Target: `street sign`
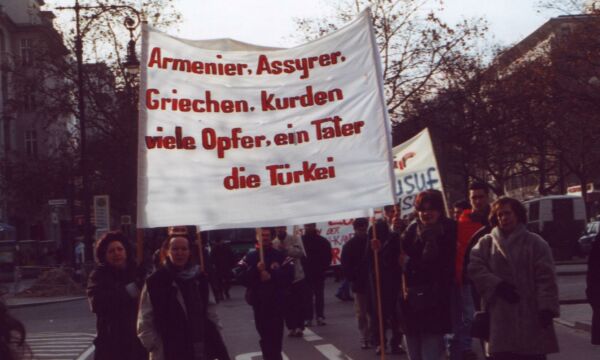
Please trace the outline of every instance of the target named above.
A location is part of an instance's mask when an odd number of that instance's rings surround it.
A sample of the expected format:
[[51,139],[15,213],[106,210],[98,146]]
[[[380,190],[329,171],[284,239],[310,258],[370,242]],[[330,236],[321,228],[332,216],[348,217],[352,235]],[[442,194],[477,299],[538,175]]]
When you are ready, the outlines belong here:
[[67,199],[52,199],[48,201],[48,205],[53,206],[60,206],[67,205]]
[[94,222],[97,230],[110,230],[110,216],[109,195],[99,195],[94,197],[93,208]]

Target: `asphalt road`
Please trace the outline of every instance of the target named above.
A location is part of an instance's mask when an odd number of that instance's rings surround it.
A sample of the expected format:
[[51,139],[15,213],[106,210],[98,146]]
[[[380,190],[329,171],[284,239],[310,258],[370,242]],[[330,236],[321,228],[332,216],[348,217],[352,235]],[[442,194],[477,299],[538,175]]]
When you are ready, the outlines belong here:
[[[373,360],[378,358],[373,349],[367,350],[360,349],[359,336],[354,316],[353,306],[351,302],[342,302],[334,297],[338,284],[334,283],[332,279],[328,279],[326,286],[325,312],[327,325],[323,326],[314,326],[305,334],[304,338],[284,338],[284,354],[290,359],[336,359]],[[243,300],[243,293],[241,288],[235,288],[232,294],[233,299],[221,304],[219,312],[224,326],[223,334],[232,358],[239,360],[260,359],[259,354],[258,336],[254,328],[251,309]],[[561,353],[548,356],[548,360],[600,360],[600,346],[595,347],[590,344],[588,332],[576,330],[555,324],[561,349]],[[407,355],[396,355],[388,354],[386,359],[408,359]],[[478,344],[474,344],[474,350],[479,351]]]
[[86,359],[93,349],[90,349],[96,332],[95,323],[95,316],[89,310],[87,300],[80,300],[54,304],[11,309],[11,313],[25,324],[27,332],[27,342],[33,353],[34,359],[61,360]]
[[[82,359],[91,359],[90,347],[95,333],[95,317],[89,310],[86,300],[65,303],[12,309],[11,312],[25,323],[28,334],[28,340],[36,359],[60,360]],[[355,322],[352,302],[340,302],[334,295],[338,285],[328,278],[326,292],[326,317],[327,325],[310,327],[303,338],[284,338],[284,352],[288,359],[378,359],[373,350],[360,350],[359,337]],[[223,334],[232,359],[243,360],[260,359],[258,340],[250,308],[243,299],[243,288],[234,287],[231,299],[218,305],[218,311],[224,327]],[[589,342],[589,333],[568,328],[557,324],[556,327],[561,347],[561,353],[549,356],[549,360],[600,360],[600,347],[593,347]],[[580,276],[560,277],[561,287],[561,297],[575,295],[582,291],[582,280]],[[386,355],[387,359],[407,359],[407,355]]]

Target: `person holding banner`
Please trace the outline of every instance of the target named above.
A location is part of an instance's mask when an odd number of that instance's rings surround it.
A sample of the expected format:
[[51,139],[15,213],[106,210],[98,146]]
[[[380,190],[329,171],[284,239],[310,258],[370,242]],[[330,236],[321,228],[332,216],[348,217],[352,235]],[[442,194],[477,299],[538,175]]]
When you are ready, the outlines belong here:
[[314,316],[316,320],[317,325],[325,325],[324,304],[325,273],[331,264],[332,250],[330,242],[325,238],[317,233],[316,223],[304,224],[304,234],[302,237],[302,242],[307,256],[303,260],[303,265],[309,290],[309,294],[305,326],[310,327]]
[[199,266],[193,263],[191,242],[186,235],[171,235],[163,244],[161,251],[162,266],[148,278],[142,292],[138,317],[138,336],[144,346],[150,353],[152,360],[197,360],[210,359],[229,360],[229,355],[215,323],[210,320],[207,312],[208,296],[208,282],[205,275],[200,272]]
[[138,272],[130,245],[122,233],[118,232],[108,232],[99,239],[96,248],[97,266],[92,272],[88,281],[87,294],[90,307],[97,317],[97,336],[94,341],[95,349],[95,360],[111,359],[136,360],[147,359],[148,355],[137,337],[136,330],[136,323],[140,290],[144,277]]
[[260,234],[259,249],[250,251],[238,264],[238,278],[241,284],[247,288],[246,295],[246,300],[253,309],[255,325],[260,337],[259,342],[264,360],[282,360],[282,350],[285,308],[285,296],[294,278],[294,260],[290,257],[286,257],[284,253],[272,247],[272,241],[275,237],[275,228],[262,228]]
[[452,331],[451,311],[451,290],[454,274],[454,258],[456,239],[456,223],[446,217],[443,196],[440,191],[431,189],[419,193],[415,200],[415,208],[417,212],[417,220],[408,226],[401,239],[403,251],[402,262],[404,269],[402,277],[403,293],[401,299],[402,321],[406,338],[407,350],[411,360],[439,360],[444,356],[445,350],[444,335]]
[[[402,333],[400,329],[399,316],[397,306],[400,289],[401,268],[399,263],[400,247],[399,238],[391,230],[391,225],[394,221],[394,206],[390,205],[388,209],[389,216],[375,223],[375,229],[371,228],[368,234],[372,245],[368,247],[366,256],[368,267],[370,292],[371,316],[374,320],[373,328],[374,342],[379,343],[380,339],[379,328],[379,321],[383,322],[383,332],[384,343],[387,342],[385,333],[388,328],[391,332],[391,337],[389,343],[389,353],[400,354],[405,352],[402,346]],[[383,319],[379,319],[377,310],[376,269],[373,251],[377,252],[381,285],[381,294],[382,315]],[[379,354],[387,349],[381,349],[379,344],[376,349],[376,353]]]
[[367,232],[369,222],[367,218],[358,218],[353,221],[354,235],[343,247],[341,257],[341,265],[344,276],[346,280],[350,281],[354,299],[354,308],[361,337],[361,349],[370,349],[373,338],[373,319],[371,315],[370,309],[368,289],[368,262],[366,258],[367,254],[368,238]]
[[293,337],[302,337],[304,329],[304,320],[303,315],[305,312],[305,303],[304,299],[307,291],[305,280],[305,276],[301,261],[305,256],[305,252],[301,240],[295,236],[287,234],[287,230],[285,226],[276,227],[276,237],[280,242],[280,249],[285,255],[294,259],[294,279],[287,296],[286,302],[287,306],[285,317],[285,322],[289,332],[288,336]]

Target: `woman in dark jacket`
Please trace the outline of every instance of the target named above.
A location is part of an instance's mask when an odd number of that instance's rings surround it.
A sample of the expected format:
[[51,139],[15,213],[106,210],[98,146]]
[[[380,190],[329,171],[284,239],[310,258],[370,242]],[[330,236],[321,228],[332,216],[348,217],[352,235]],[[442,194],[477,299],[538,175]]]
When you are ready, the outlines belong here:
[[417,220],[408,227],[402,237],[404,271],[403,280],[403,293],[401,297],[401,305],[404,315],[402,320],[407,344],[407,349],[411,360],[439,360],[445,353],[444,334],[451,332],[451,287],[454,271],[454,255],[456,239],[456,223],[445,216],[443,198],[441,192],[434,190],[427,190],[418,194],[415,201],[415,206],[418,215]]
[[91,274],[88,281],[87,294],[91,309],[97,315],[97,336],[94,342],[95,346],[95,359],[102,360],[126,360],[147,359],[147,354],[137,337],[136,328],[140,286],[143,279],[137,276],[136,269],[128,242],[120,232],[108,232],[98,242],[96,250],[98,265]]
[[600,234],[596,236],[588,261],[587,286],[586,292],[588,299],[592,307],[593,314],[592,321],[592,333],[591,342],[595,345],[600,345]]
[[168,238],[162,246],[161,253],[162,266],[149,277],[143,289],[138,322],[138,335],[145,348],[149,351],[152,360],[193,360],[210,359],[229,360],[228,354],[217,327],[208,317],[207,311],[208,297],[208,283],[206,274],[200,272],[199,267],[191,261],[191,243],[185,235],[173,235]]

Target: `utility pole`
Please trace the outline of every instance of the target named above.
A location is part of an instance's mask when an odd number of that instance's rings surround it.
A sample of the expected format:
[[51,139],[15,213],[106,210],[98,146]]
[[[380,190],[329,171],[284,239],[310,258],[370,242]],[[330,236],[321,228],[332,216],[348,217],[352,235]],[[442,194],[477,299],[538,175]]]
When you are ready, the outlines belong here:
[[123,9],[130,11],[134,14],[135,20],[129,17],[126,18],[124,23],[130,34],[130,40],[128,46],[127,62],[133,62],[135,59],[135,43],[133,40],[133,30],[140,24],[140,12],[131,6],[125,5],[109,5],[81,6],[79,0],[75,0],[74,6],[70,7],[57,7],[58,10],[74,10],[75,14],[76,29],[75,38],[75,51],[77,67],[78,118],[79,116],[80,138],[79,144],[80,150],[80,159],[79,168],[80,172],[82,189],[81,194],[83,210],[83,226],[86,261],[93,261],[93,245],[94,245],[91,222],[91,199],[89,185],[89,177],[87,153],[86,126],[86,105],[85,100],[86,92],[84,80],[83,57],[83,40],[85,33],[81,28],[81,11],[86,10],[95,12],[92,16],[88,17],[88,23],[84,25],[86,29],[92,22],[103,14],[107,12]]

